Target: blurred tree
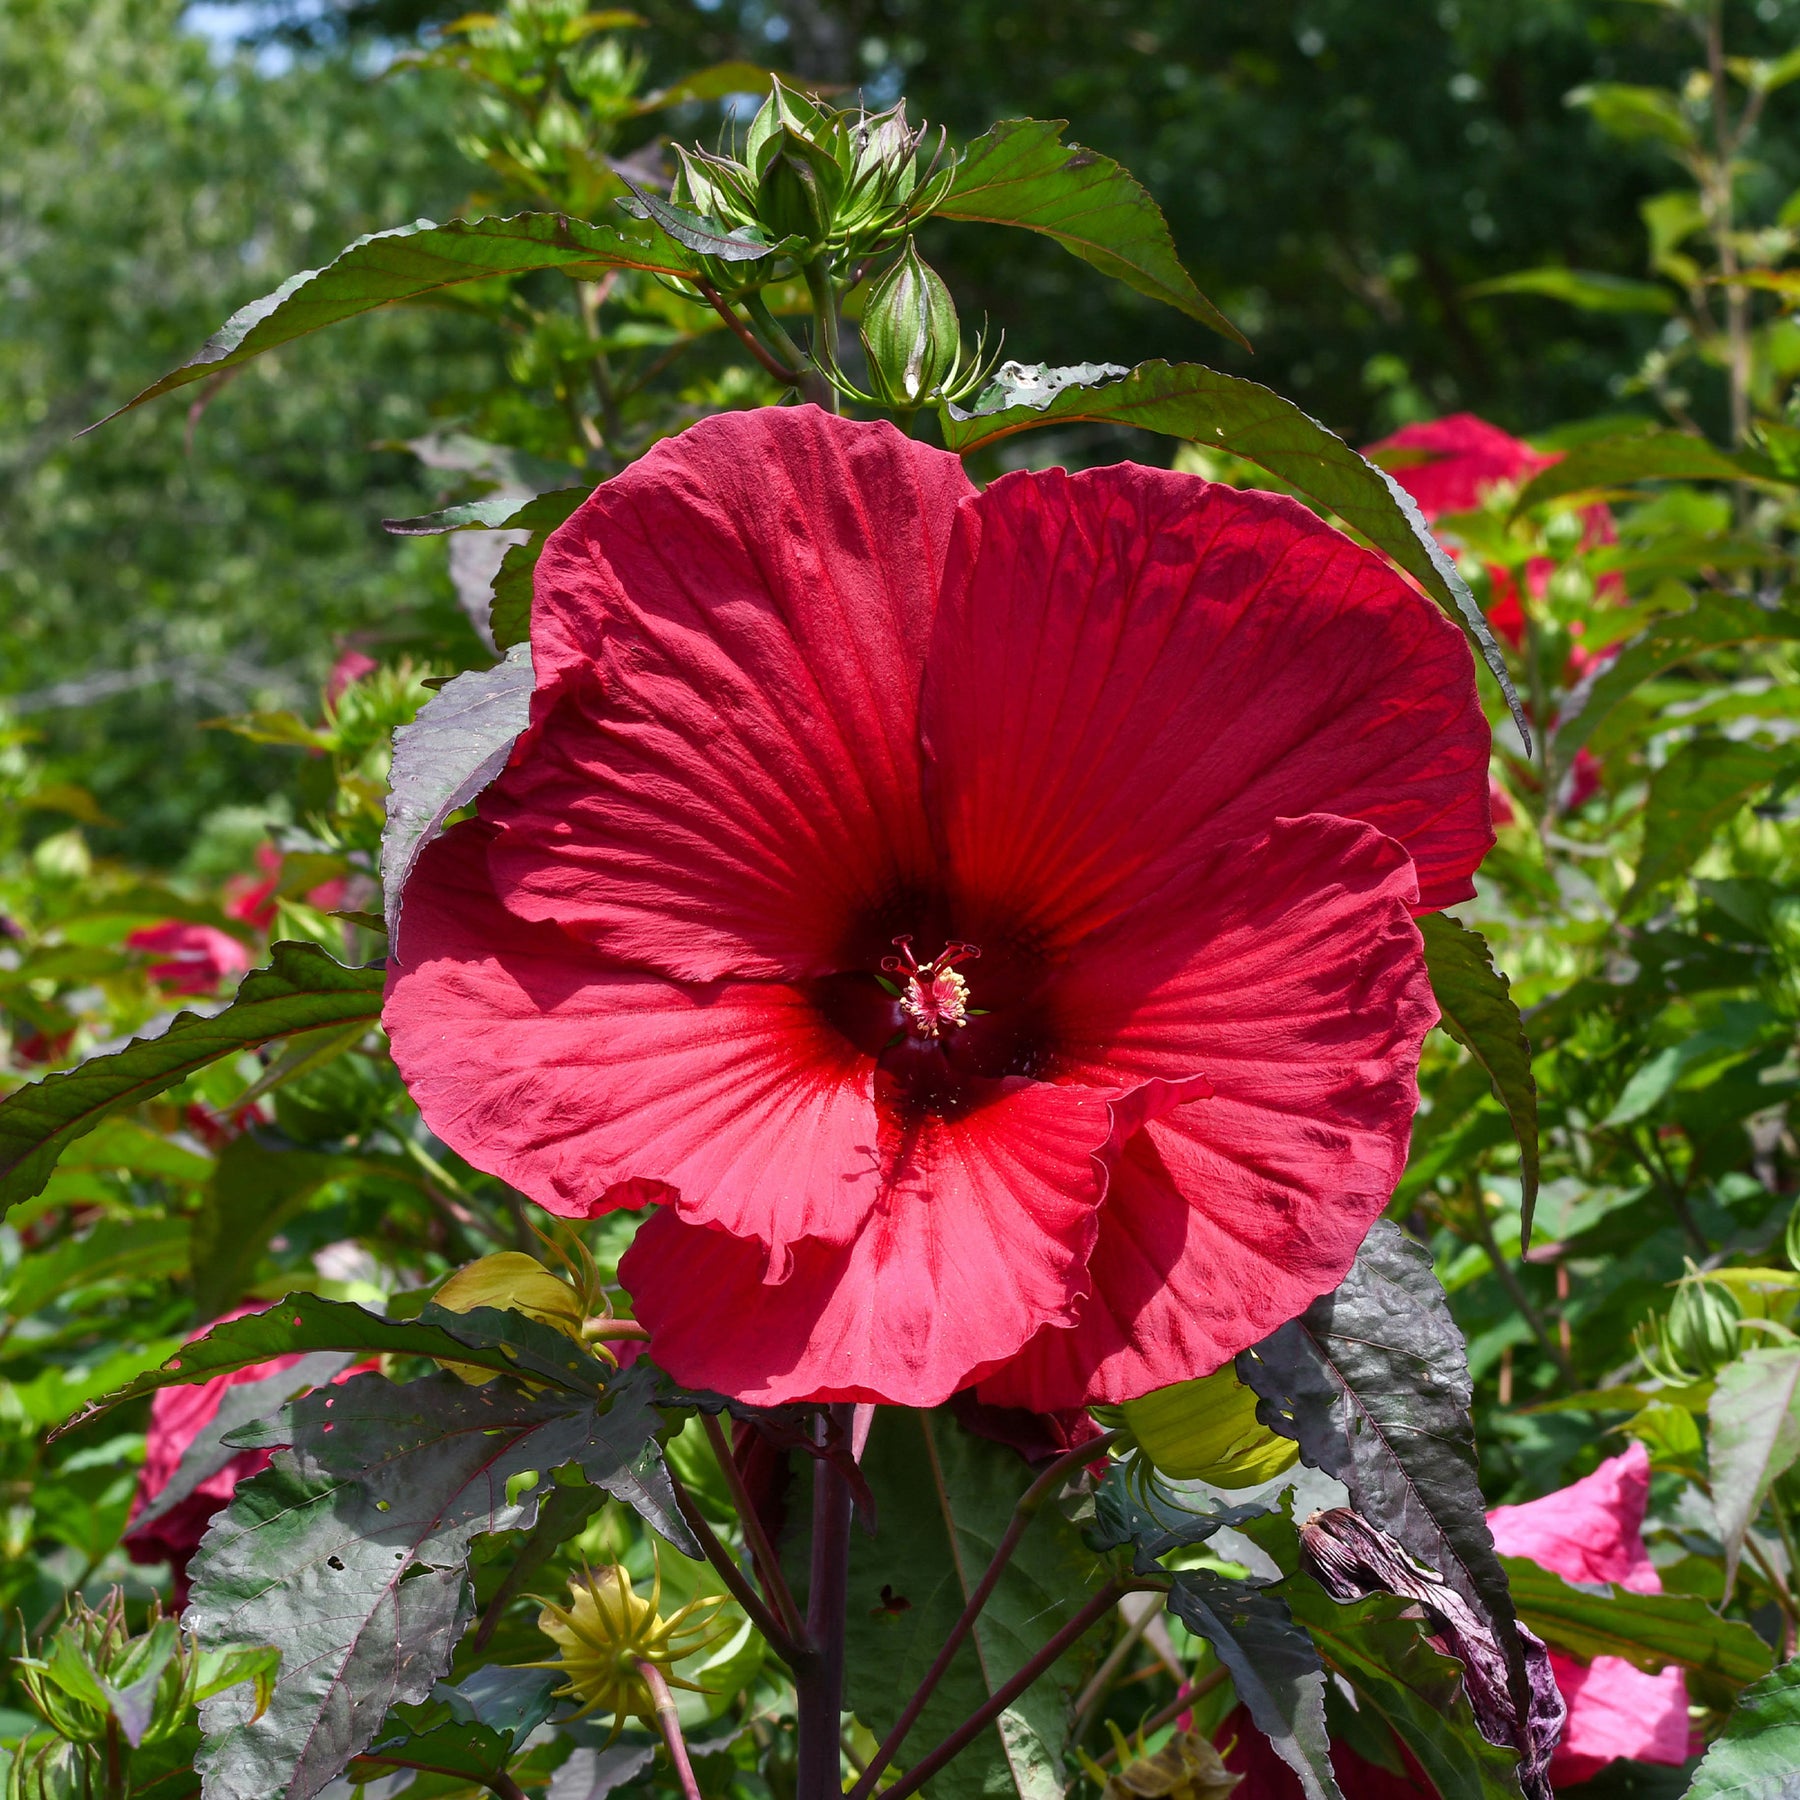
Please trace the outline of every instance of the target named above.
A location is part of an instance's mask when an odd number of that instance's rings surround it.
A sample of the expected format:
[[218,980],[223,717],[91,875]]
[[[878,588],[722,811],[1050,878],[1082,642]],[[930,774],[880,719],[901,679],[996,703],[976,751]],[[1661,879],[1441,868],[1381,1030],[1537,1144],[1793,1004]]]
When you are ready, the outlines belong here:
[[395,642],[419,608],[456,613],[437,547],[399,544],[380,533],[379,518],[431,505],[436,493],[412,456],[376,445],[409,437],[499,379],[492,343],[445,312],[396,314],[256,366],[199,414],[173,406],[75,435],[202,341],[226,313],[357,234],[428,209],[456,210],[468,175],[421,79],[377,84],[346,49],[303,60],[220,56],[181,27],[181,0],[20,0],[0,10],[0,503],[0,696],[121,823],[110,846],[159,861],[179,855],[199,815],[223,803],[253,801],[283,778],[261,752],[195,725],[218,713],[306,698],[346,637]]

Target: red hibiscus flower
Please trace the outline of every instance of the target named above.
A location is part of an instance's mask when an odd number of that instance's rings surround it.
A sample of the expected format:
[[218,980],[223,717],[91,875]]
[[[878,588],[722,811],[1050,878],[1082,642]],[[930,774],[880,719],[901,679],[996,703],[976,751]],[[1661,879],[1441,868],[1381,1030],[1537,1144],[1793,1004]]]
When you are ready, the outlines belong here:
[[977,494],[954,456],[804,406],[708,419],[605,484],[548,543],[537,572],[532,723],[478,812],[427,848],[407,888],[385,1011],[397,1061],[433,1129],[464,1155],[565,1216],[656,1202],[621,1269],[658,1359],[681,1379],[761,1402],[820,1397],[930,1405],[979,1379],[984,1402],[1051,1411],[1208,1372],[1338,1282],[1405,1163],[1420,1041],[1436,1016],[1412,913],[1462,899],[1488,846],[1487,735],[1461,634],[1386,565],[1287,500],[1136,466],[1009,474]]
[[224,980],[240,976],[249,969],[251,960],[247,949],[235,937],[212,926],[187,921],[171,920],[133,931],[126,937],[127,946],[158,958],[146,970],[151,980],[174,993],[189,995],[215,992]]
[[[225,884],[224,913],[266,932],[275,921],[283,857],[273,845],[265,843],[257,846],[256,857],[261,876],[259,880],[243,875],[231,877]],[[334,877],[306,891],[304,897],[308,904],[322,911],[331,911],[342,905],[348,890],[348,878]]]
[[[1649,1490],[1649,1458],[1644,1446],[1635,1440],[1624,1453],[1602,1464],[1592,1475],[1534,1502],[1497,1508],[1487,1516],[1500,1554],[1527,1558],[1573,1582],[1614,1582],[1634,1593],[1661,1593],[1661,1582],[1640,1536]],[[1552,1781],[1559,1788],[1583,1782],[1615,1758],[1679,1765],[1690,1751],[1685,1673],[1674,1665],[1649,1675],[1622,1659],[1601,1655],[1587,1665],[1553,1649],[1551,1659],[1556,1682],[1568,1706],[1567,1726],[1549,1768]]]
[[[1542,453],[1473,414],[1461,413],[1433,421],[1410,425],[1369,447],[1366,454],[1386,466],[1395,481],[1414,498],[1427,521],[1482,507],[1497,486],[1522,484],[1560,459],[1559,454]],[[1525,615],[1517,579],[1511,569],[1490,563],[1491,599],[1487,617],[1495,632],[1516,650],[1525,640]],[[1583,509],[1583,550],[1617,543],[1617,531],[1609,508],[1602,503]],[[1531,557],[1524,565],[1526,589],[1534,599],[1542,600],[1558,564],[1554,557]],[[1576,681],[1615,652],[1589,652],[1577,644],[1570,656],[1570,678]],[[1607,598],[1622,603],[1625,589],[1615,572],[1601,577],[1600,590]],[[1579,622],[1570,629],[1579,638]]]

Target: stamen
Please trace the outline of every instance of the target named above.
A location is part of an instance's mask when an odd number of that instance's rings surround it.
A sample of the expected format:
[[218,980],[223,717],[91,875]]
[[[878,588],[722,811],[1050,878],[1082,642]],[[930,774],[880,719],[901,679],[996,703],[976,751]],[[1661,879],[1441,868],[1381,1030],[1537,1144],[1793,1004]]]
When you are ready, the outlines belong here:
[[968,992],[966,980],[956,971],[956,964],[980,957],[977,945],[952,940],[929,964],[920,965],[913,954],[911,934],[903,934],[892,940],[900,954],[883,958],[882,970],[906,977],[900,1003],[916,1035],[933,1039],[966,1023]]

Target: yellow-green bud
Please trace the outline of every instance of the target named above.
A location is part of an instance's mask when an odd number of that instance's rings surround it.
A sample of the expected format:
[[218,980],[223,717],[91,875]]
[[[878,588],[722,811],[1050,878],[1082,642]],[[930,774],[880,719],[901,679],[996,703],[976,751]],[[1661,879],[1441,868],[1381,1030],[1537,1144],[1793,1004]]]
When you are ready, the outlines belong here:
[[757,184],[757,217],[773,238],[800,237],[810,244],[821,244],[830,233],[845,179],[834,158],[788,127],[773,147]]
[[946,284],[918,253],[910,238],[901,257],[871,288],[863,313],[861,334],[876,397],[889,406],[912,407],[926,402],[953,376],[960,358],[960,327],[955,305]]
[[1230,1365],[1209,1376],[1177,1384],[1125,1403],[1121,1411],[1140,1449],[1158,1471],[1175,1479],[1205,1481],[1223,1488],[1253,1487],[1283,1472],[1298,1458],[1297,1444],[1267,1429],[1256,1417],[1256,1394],[1238,1381]]
[[[583,1314],[579,1297],[568,1283],[558,1278],[533,1257],[521,1252],[501,1252],[478,1259],[451,1277],[432,1297],[435,1304],[457,1314],[484,1308],[517,1311],[555,1329],[579,1344],[583,1339]],[[493,1380],[493,1371],[465,1364],[446,1362],[441,1365],[473,1386]]]

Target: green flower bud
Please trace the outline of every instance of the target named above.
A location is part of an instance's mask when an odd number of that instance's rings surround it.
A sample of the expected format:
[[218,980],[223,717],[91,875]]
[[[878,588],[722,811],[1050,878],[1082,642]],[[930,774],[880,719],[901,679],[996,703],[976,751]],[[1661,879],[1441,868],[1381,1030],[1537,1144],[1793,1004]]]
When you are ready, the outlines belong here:
[[[583,1314],[580,1298],[572,1287],[545,1268],[536,1258],[522,1252],[506,1251],[480,1258],[450,1277],[432,1297],[435,1304],[459,1315],[483,1308],[516,1311],[558,1331],[576,1343],[582,1342]],[[442,1360],[441,1366],[471,1385],[482,1385],[494,1378],[493,1372],[474,1365]]]
[[1140,1449],[1158,1471],[1177,1480],[1203,1480],[1223,1488],[1251,1487],[1273,1478],[1292,1465],[1298,1457],[1298,1445],[1266,1428],[1256,1417],[1256,1394],[1238,1381],[1230,1364],[1206,1378],[1179,1383],[1125,1403],[1121,1411]]
[[772,143],[757,185],[757,211],[760,222],[774,238],[800,237],[810,244],[820,244],[830,235],[845,178],[834,157],[789,127]]
[[902,257],[873,285],[863,312],[861,335],[876,396],[886,405],[912,407],[925,403],[953,377],[961,357],[959,319],[947,285],[918,254],[915,243],[909,239]]
[[1679,1286],[1665,1326],[1665,1342],[1669,1353],[1681,1368],[1692,1369],[1709,1378],[1739,1354],[1742,1310],[1734,1296],[1721,1285],[1698,1276],[1690,1262],[1690,1277]]

